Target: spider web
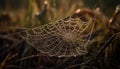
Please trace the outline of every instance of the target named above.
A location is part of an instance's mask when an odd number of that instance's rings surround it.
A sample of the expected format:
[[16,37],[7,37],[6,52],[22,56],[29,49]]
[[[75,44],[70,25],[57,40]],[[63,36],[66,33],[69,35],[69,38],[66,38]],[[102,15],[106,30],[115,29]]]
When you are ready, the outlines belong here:
[[92,33],[94,26],[93,17],[90,17],[90,15],[85,15],[85,14],[83,15],[75,15],[69,16],[63,19],[61,19],[57,21],[53,22],[37,27],[30,30],[28,30],[19,34],[22,38],[26,40],[29,44],[42,53],[44,53],[50,56],[64,57],[68,57],[73,56],[83,55],[87,54],[88,50],[87,47],[89,43]]

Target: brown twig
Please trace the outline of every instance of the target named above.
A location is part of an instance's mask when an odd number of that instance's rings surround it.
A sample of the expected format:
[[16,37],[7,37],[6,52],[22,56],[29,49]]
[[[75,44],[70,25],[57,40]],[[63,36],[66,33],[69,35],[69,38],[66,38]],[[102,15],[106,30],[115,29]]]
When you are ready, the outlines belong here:
[[109,21],[110,24],[114,23],[116,18],[117,18],[117,16],[120,12],[120,6],[119,4],[116,8],[115,12],[114,12],[113,16]]
[[119,33],[115,33],[114,35],[111,35],[113,36],[109,38],[104,45],[103,45],[95,56],[93,56],[93,58],[89,60],[88,61],[81,64],[78,64],[72,65],[68,67],[67,68],[67,69],[72,68],[79,66],[88,65],[92,62],[93,63],[98,57],[103,51],[104,53],[104,50],[109,46],[109,42],[110,44],[111,42],[116,36],[120,34],[120,32],[117,32]]
[[26,60],[31,58],[41,56],[38,54],[34,55],[32,55],[30,56],[24,57],[20,59],[10,62],[9,63],[17,62]]
[[0,63],[0,69],[3,69],[6,63],[6,62],[11,54],[9,53],[8,53],[4,60]]

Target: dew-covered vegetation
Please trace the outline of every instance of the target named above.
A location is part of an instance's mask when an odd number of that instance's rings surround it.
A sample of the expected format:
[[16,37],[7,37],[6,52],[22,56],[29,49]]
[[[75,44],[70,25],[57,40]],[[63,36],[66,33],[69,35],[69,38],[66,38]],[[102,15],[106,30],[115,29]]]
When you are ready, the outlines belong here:
[[106,1],[100,0],[1,0],[0,3],[0,69],[120,69],[120,36],[120,1],[118,0],[104,0]]

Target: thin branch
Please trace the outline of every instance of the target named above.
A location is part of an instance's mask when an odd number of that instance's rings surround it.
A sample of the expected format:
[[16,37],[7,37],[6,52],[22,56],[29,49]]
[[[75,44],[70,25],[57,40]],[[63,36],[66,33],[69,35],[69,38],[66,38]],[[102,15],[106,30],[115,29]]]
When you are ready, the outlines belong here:
[[79,66],[81,66],[89,64],[98,58],[99,55],[104,52],[104,50],[108,47],[110,42],[112,42],[114,38],[118,35],[120,35],[120,32],[117,33],[113,34],[115,35],[111,35],[113,36],[109,38],[103,46],[99,49],[98,53],[94,56],[92,56],[94,57],[86,62],[81,63],[83,64],[78,64],[72,65],[68,67],[67,68],[67,69]]

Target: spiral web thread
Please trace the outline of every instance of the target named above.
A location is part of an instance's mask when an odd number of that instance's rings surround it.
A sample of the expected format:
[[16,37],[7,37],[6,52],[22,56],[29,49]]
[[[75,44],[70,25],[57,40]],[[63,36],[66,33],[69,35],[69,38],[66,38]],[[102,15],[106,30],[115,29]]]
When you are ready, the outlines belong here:
[[29,43],[29,44],[42,53],[44,53],[50,56],[65,57],[76,56],[80,55],[84,55],[88,52],[87,47],[89,43],[92,33],[94,26],[93,18],[88,16],[89,15],[84,15],[86,16],[69,16],[63,19],[53,22],[40,26],[24,32],[24,35],[23,33],[21,34],[22,33],[18,34]]

